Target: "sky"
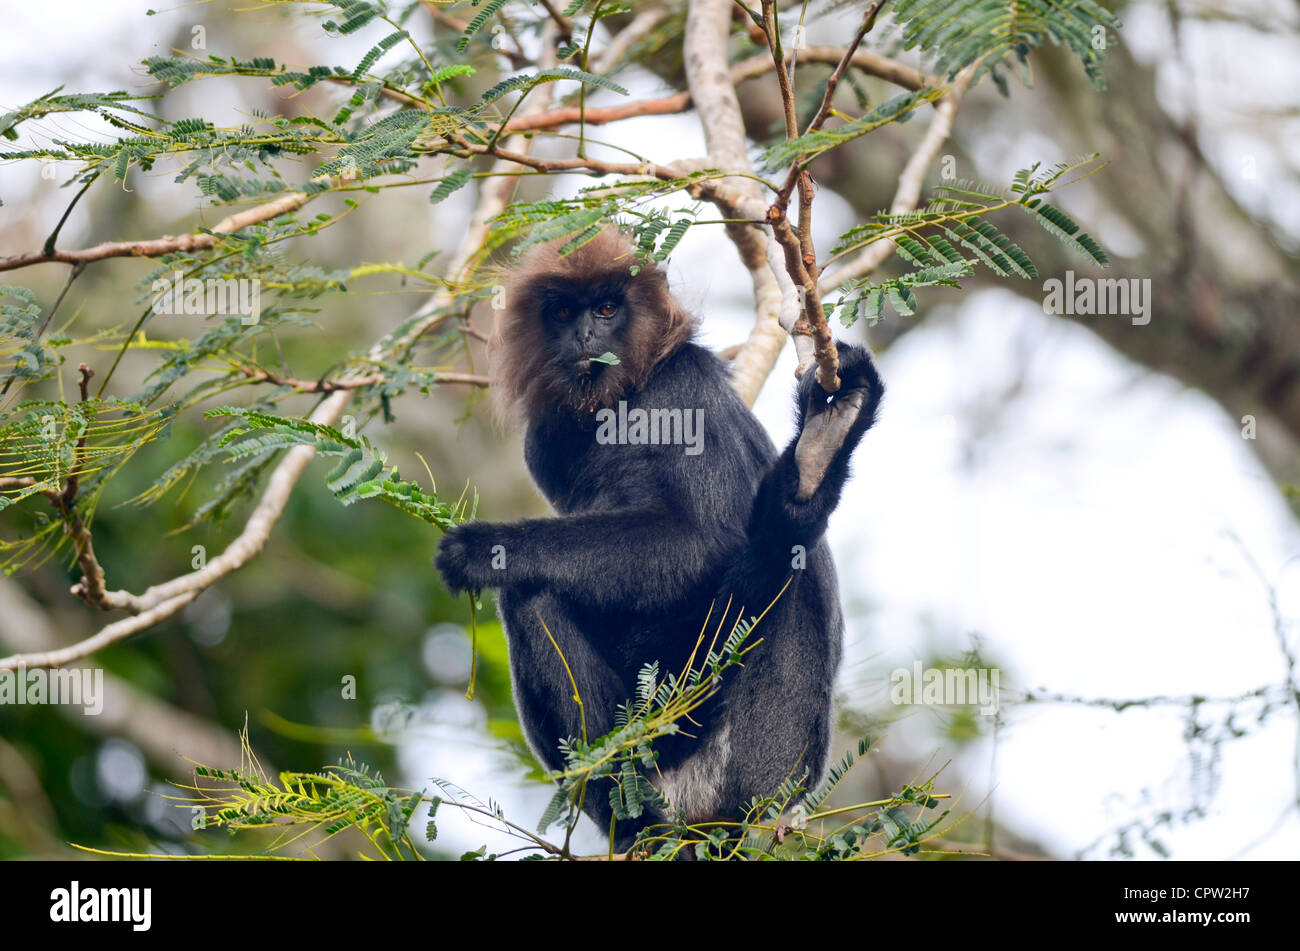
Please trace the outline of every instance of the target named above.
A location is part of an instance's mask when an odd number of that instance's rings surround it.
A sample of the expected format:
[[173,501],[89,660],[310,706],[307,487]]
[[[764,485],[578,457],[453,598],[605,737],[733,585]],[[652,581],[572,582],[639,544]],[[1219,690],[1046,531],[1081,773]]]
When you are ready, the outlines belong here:
[[[888,671],[937,654],[958,655],[978,641],[983,656],[1000,666],[1006,698],[1024,690],[1105,698],[1195,695],[1228,698],[1283,678],[1278,629],[1295,645],[1300,637],[1300,530],[1234,420],[1209,398],[1127,361],[1081,326],[1048,316],[1019,296],[997,290],[965,295],[959,312],[944,307],[879,358],[888,389],[879,424],[864,440],[830,534],[847,608],[846,657],[837,692],[853,707],[875,709],[886,703]],[[1203,808],[1207,815],[1162,835],[1174,858],[1300,858],[1295,715],[1279,715],[1215,753],[1185,739],[1186,719],[1176,708],[1112,710],[1079,706],[1007,703],[997,735],[957,750],[942,739],[938,715],[920,707],[906,712],[883,740],[890,753],[940,765],[953,758],[963,806],[982,810],[990,790],[997,818],[1061,856],[1106,857],[1117,828],[1164,812]],[[12,107],[65,81],[70,89],[121,88],[129,79],[122,65],[156,51],[157,21],[128,13],[135,5],[61,1],[13,8],[0,42],[0,108]],[[519,780],[517,766],[487,740],[480,707],[435,687],[423,703],[436,726],[401,742],[402,782],[419,788],[434,774],[499,803],[529,827],[549,798],[549,789]],[[691,229],[668,270],[676,294],[704,319],[703,342],[719,348],[740,341],[747,332],[748,280],[720,230]],[[606,138],[664,161],[703,154],[703,142],[689,117],[655,117],[603,131]],[[793,357],[788,347],[754,409],[779,445],[790,437]],[[444,817],[441,845],[505,847],[502,836]],[[826,191],[818,199],[820,248],[851,221],[844,203]],[[1251,143],[1265,168],[1279,168],[1297,146],[1293,122],[1286,133]],[[1004,160],[1063,160],[1041,135],[1006,144]],[[1157,56],[1159,23],[1148,6],[1128,18]],[[1295,198],[1285,186],[1268,210],[1283,226],[1295,225]],[[1294,66],[1271,65],[1277,79],[1262,86],[1295,90]],[[1200,75],[1201,107],[1233,111],[1232,101],[1218,102]],[[600,849],[601,835],[587,823],[575,845]],[[635,95],[658,91],[646,76],[624,79]],[[66,61],[78,66],[73,80],[52,71]],[[1227,708],[1210,704],[1204,713],[1222,720]],[[52,12],[62,29],[47,31]]]

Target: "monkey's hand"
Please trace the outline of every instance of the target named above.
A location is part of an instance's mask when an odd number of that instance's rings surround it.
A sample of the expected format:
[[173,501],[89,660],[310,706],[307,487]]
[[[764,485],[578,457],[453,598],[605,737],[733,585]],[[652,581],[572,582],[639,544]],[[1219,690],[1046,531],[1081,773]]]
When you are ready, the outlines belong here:
[[795,452],[799,483],[795,498],[800,502],[807,502],[820,486],[829,468],[842,452],[851,453],[861,435],[874,423],[884,387],[870,354],[866,348],[838,342],[840,390],[830,395],[816,382],[815,368],[807,369],[800,382],[802,424]]
[[449,590],[454,594],[468,590],[480,590],[501,585],[504,575],[503,571],[494,571],[494,559],[500,561],[503,568],[504,548],[497,552],[496,531],[500,527],[487,522],[470,522],[453,527],[444,534],[435,557],[435,566]]

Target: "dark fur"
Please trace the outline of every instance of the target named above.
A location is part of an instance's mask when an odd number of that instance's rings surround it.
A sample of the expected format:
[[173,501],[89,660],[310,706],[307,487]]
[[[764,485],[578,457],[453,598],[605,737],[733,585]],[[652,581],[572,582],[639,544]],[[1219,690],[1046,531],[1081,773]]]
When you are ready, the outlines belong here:
[[[520,721],[536,756],[550,769],[563,766],[557,740],[581,735],[580,721],[568,675],[542,624],[561,648],[583,699],[589,738],[611,731],[616,706],[632,697],[640,666],[658,659],[662,671],[681,671],[712,607],[709,638],[730,598],[723,638],[739,614],[758,615],[791,583],[754,632],[761,644],[724,676],[720,692],[693,715],[702,726],[659,742],[659,767],[670,802],[691,819],[735,818],[742,803],[809,769],[814,783],[825,772],[831,728],[832,686],[841,653],[842,621],[834,566],[823,535],[848,473],[849,455],[875,418],[883,388],[867,350],[840,344],[842,389],[830,400],[808,371],[798,385],[799,432],[811,414],[841,414],[843,444],[822,447],[832,458],[811,499],[798,502],[797,436],[779,456],[763,428],[731,388],[726,368],[712,353],[688,341],[692,325],[669,295],[662,273],[651,269],[627,280],[626,242],[611,230],[571,257],[557,259],[553,245],[532,254],[510,282],[509,310],[499,324],[492,376],[507,404],[521,409],[527,422],[526,460],[530,473],[559,516],[508,523],[470,522],[446,534],[436,564],[452,590],[498,588]],[[558,279],[580,282],[623,281],[634,309],[621,369],[585,384],[548,359],[555,345],[536,309],[540,286]],[[594,409],[623,399],[632,407],[704,409],[703,454],[688,456],[680,445],[603,445],[596,442]],[[606,830],[611,817],[606,788],[589,790],[585,811]],[[648,816],[618,828],[617,847],[626,850],[639,828],[660,818]],[[806,548],[806,568],[792,571],[793,546]],[[505,546],[505,570],[490,567],[495,545]],[[842,396],[863,392],[860,411]]]
[[[555,244],[537,247],[513,270],[505,286],[507,307],[499,314],[489,346],[493,395],[503,416],[528,420],[563,406],[591,410],[615,404],[626,391],[643,387],[658,364],[688,340],[694,331],[694,320],[671,298],[664,273],[650,262],[634,278],[629,271],[636,262],[628,244],[614,228],[606,228],[594,239],[564,257],[557,256]],[[584,283],[623,292],[635,316],[634,328],[618,355],[622,363],[603,370],[595,386],[589,378],[577,379],[552,363],[553,351],[545,324],[538,319],[539,304],[547,289],[573,280],[579,274]]]

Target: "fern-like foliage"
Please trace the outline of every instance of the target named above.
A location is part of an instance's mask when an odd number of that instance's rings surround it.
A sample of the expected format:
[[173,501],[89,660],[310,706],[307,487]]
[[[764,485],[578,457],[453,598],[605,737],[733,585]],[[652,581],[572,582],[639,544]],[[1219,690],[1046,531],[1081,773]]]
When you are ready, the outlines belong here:
[[904,48],[917,48],[934,55],[937,70],[951,76],[972,63],[979,63],[976,79],[1013,56],[1029,84],[1028,54],[1046,40],[1069,49],[1081,62],[1092,85],[1099,90],[1106,88],[1101,66],[1105,49],[1121,25],[1115,15],[1093,0],[899,0],[891,6],[902,29]]
[[[224,829],[234,835],[268,830],[276,834],[264,848],[266,853],[315,859],[321,843],[354,829],[374,852],[360,852],[360,858],[422,860],[412,828],[423,807],[425,843],[437,842],[439,812],[451,807],[511,835],[530,859],[576,859],[564,844],[549,840],[510,820],[498,802],[479,799],[450,781],[432,779],[440,795],[388,787],[380,773],[346,754],[337,764],[312,772],[282,772],[276,780],[268,777],[248,751],[246,735],[241,735],[245,759],[237,769],[198,765],[193,782],[175,784],[182,793],[171,797],[177,807],[202,816],[201,828]],[[832,766],[827,781],[815,790],[804,790],[805,777],[787,779],[768,795],[755,797],[737,809],[738,821],[664,824],[647,828],[627,857],[658,862],[687,856],[704,861],[854,861],[890,855],[916,856],[931,851],[944,855],[930,843],[944,833],[950,810],[935,811],[947,796],[935,791],[935,777],[909,784],[887,798],[835,808],[825,807],[826,799],[871,748],[869,737]],[[631,756],[599,774],[610,781],[611,806],[624,818],[638,816],[647,808],[668,807],[643,768],[653,766],[653,751],[645,743]],[[567,797],[560,791],[548,803],[538,827],[543,831],[558,823],[569,829]],[[501,857],[483,847],[460,854],[461,861],[493,861]]]
[[352,72],[352,77],[354,81],[360,80],[375,64],[381,57],[399,43],[409,37],[409,33],[404,30],[398,30],[385,37],[377,44],[368,51]]
[[[69,537],[62,531],[66,507],[74,509],[81,521],[90,522],[104,485],[139,449],[166,434],[171,421],[168,414],[145,409],[141,404],[111,399],[89,399],[72,405],[60,400],[27,400],[0,416],[0,511],[32,498],[34,527],[0,541],[0,569],[7,573],[38,564],[63,548]],[[74,474],[79,491],[74,499],[63,497]],[[46,504],[42,496],[60,499],[54,507]]]
[[[410,826],[417,810],[427,801],[423,790],[416,792],[390,789],[381,773],[345,754],[337,764],[312,772],[283,772],[275,779],[268,777],[248,751],[246,736],[241,736],[246,756],[238,769],[196,765],[192,783],[176,784],[181,793],[169,797],[180,808],[202,813],[202,828],[224,829],[231,833],[268,830],[279,832],[266,849],[273,854],[293,843],[312,858],[320,844],[347,829],[356,829],[374,850],[373,856],[363,852],[361,857],[391,860],[421,860]],[[436,837],[435,799],[424,834],[429,839]]]
[[430,204],[437,204],[447,199],[452,194],[464,186],[472,177],[472,170],[467,168],[453,170],[434,190],[430,196]]
[[477,495],[467,509],[464,496],[453,505],[439,500],[435,494],[426,493],[415,483],[402,480],[395,468],[385,474],[386,456],[363,435],[349,436],[330,426],[243,408],[225,407],[206,412],[207,417],[239,417],[240,423],[226,431],[216,444],[233,460],[254,460],[293,446],[312,446],[319,455],[338,458],[338,463],[325,477],[325,485],[342,504],[349,505],[362,499],[378,498],[422,520],[445,530],[474,515],[477,505]]
[[467,48],[471,37],[476,33],[494,16],[505,6],[508,0],[484,0],[479,10],[468,23],[461,38],[457,42],[457,52],[463,53]]
[[345,173],[349,179],[358,178],[363,180],[383,174],[404,171],[412,167],[419,156],[413,144],[429,123],[429,115],[422,109],[405,109],[383,118],[359,131],[348,135],[346,144],[338,150],[336,158],[317,167],[315,178]]
[[0,285],[0,377],[4,378],[6,390],[13,391],[15,386],[19,387],[49,377],[55,367],[55,358],[38,340],[42,310],[32,291],[25,287]]
[[[563,819],[569,829],[579,820],[580,804],[587,795],[607,795],[615,820],[639,819],[648,808],[665,815],[674,809],[649,778],[658,758],[653,746],[656,740],[677,734],[680,722],[716,694],[725,671],[738,664],[760,641],[748,642],[757,621],[738,614],[728,628],[722,619],[707,650],[701,652],[708,628],[701,632],[695,649],[682,670],[660,676],[658,662],[647,663],[638,674],[635,696],[615,711],[615,730],[592,741],[572,736],[559,743],[566,765],[550,775],[558,787],[543,814],[538,832]],[[720,648],[716,644],[724,629],[728,632]]]
[[1076,180],[1101,168],[1094,153],[1040,172],[1040,163],[1016,173],[1010,186],[1001,190],[979,182],[959,181],[937,185],[934,198],[924,210],[900,215],[880,214],[843,234],[832,254],[839,257],[880,240],[892,240],[900,256],[912,269],[899,276],[883,280],[868,277],[846,282],[838,289],[838,299],[822,304],[828,317],[834,314],[846,328],[862,317],[874,322],[882,316],[887,302],[899,316],[912,316],[918,307],[915,291],[923,287],[960,286],[960,279],[973,275],[977,266],[985,267],[999,277],[1036,278],[1039,272],[1027,253],[987,219],[992,213],[1013,207],[1031,215],[1040,225],[1072,251],[1101,268],[1109,265],[1108,257],[1098,243],[1062,210],[1044,201],[1044,196],[1058,186],[1066,175],[1077,172]]
[[535,74],[513,76],[503,80],[488,89],[483,95],[479,104],[480,108],[495,102],[511,92],[527,92],[542,84],[567,80],[610,90],[624,96],[629,94],[626,88],[604,77],[571,67],[558,67],[539,71]]
[[[665,261],[698,219],[701,210],[698,205],[671,215],[664,210],[645,206],[653,199],[720,176],[716,170],[702,170],[678,179],[629,180],[615,186],[601,185],[581,189],[574,198],[511,203],[495,218],[489,245],[494,248],[515,240],[510,253],[517,255],[538,244],[565,239],[558,250],[561,255],[567,254],[594,238],[606,223],[617,222],[630,236],[639,262]],[[633,264],[633,274],[641,266]]]
[[137,116],[144,120],[150,119],[150,115],[130,103],[143,99],[120,91],[105,93],[85,93],[61,95],[62,85],[35,100],[0,116],[0,136],[10,140],[18,139],[17,128],[21,123],[44,118],[55,113],[90,112],[96,114],[113,126],[134,131],[140,131],[144,127],[140,122],[127,117]]
[[779,141],[768,149],[761,161],[764,171],[775,171],[798,160],[805,163],[828,151],[841,146],[886,125],[906,121],[917,109],[942,97],[946,92],[945,87],[926,87],[919,90],[900,95],[881,104],[870,112],[831,129],[821,129],[799,137]]
[[[826,801],[873,745],[869,736],[831,766],[825,782],[808,790],[806,773],[789,776],[767,794],[737,805],[735,820],[692,822],[680,817],[658,789],[655,741],[678,732],[678,721],[691,718],[739,664],[765,662],[752,652],[760,643],[753,635],[763,616],[745,618],[742,611],[728,627],[729,604],[705,652],[703,647],[708,618],[694,652],[680,672],[663,675],[658,662],[646,663],[636,679],[634,696],[618,709],[612,732],[590,741],[573,738],[560,743],[566,767],[550,774],[557,786],[534,831],[509,819],[498,802],[478,798],[452,782],[433,778],[438,794],[388,787],[381,773],[345,754],[336,765],[312,772],[286,771],[270,779],[250,751],[246,730],[240,734],[241,762],[237,768],[197,765],[193,782],[175,784],[183,793],[170,797],[178,807],[203,817],[199,828],[219,828],[235,834],[269,830],[276,833],[264,851],[286,857],[292,847],[300,857],[315,858],[322,842],[354,829],[373,852],[361,852],[361,858],[421,860],[412,826],[424,806],[424,841],[437,842],[439,811],[449,808],[463,811],[476,821],[497,827],[519,841],[528,858],[570,859],[569,840],[586,796],[606,794],[617,819],[633,819],[651,813],[662,821],[646,825],[627,858],[660,861],[688,856],[707,861],[847,861],[887,855],[919,855],[940,833],[949,811],[934,812],[947,795],[935,791],[935,776],[911,785],[884,799],[829,808]],[[496,860],[499,856],[483,847],[461,854],[461,861]],[[562,842],[543,837],[557,824],[564,834]],[[311,426],[286,426],[304,434]]]

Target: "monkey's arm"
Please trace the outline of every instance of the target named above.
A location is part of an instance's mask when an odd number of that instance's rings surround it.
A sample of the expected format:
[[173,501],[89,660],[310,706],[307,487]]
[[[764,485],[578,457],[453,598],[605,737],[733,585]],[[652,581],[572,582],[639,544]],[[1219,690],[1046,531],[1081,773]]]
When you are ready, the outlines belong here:
[[798,432],[761,481],[755,499],[749,527],[750,553],[787,562],[792,545],[812,546],[824,533],[829,515],[837,505],[848,474],[850,458],[860,439],[875,421],[884,386],[866,348],[838,343],[841,387],[834,395],[825,393],[810,369],[801,379],[798,392],[800,411]]
[[607,604],[634,610],[662,609],[665,603],[687,597],[718,556],[718,548],[689,518],[664,511],[633,509],[527,520],[511,523],[471,522],[452,529],[443,538],[434,563],[446,583],[453,591],[523,585],[536,585],[596,607]]

